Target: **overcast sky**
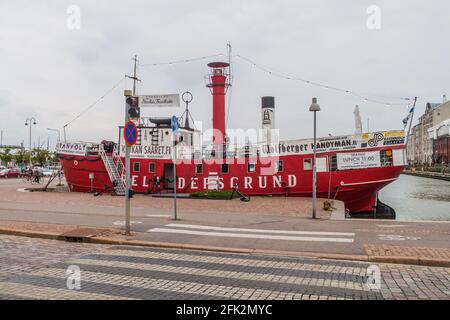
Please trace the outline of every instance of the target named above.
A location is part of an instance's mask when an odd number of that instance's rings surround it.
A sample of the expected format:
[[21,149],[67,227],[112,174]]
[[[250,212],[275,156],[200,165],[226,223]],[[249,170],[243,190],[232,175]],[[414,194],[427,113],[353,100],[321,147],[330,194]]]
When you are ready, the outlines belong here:
[[[42,1],[2,0],[0,6],[0,122],[4,144],[18,144],[23,141],[28,146],[28,127],[23,126],[27,117],[35,117],[38,123],[33,129],[33,144],[39,137],[45,142],[49,135],[54,146],[57,133],[46,131],[47,127],[60,129],[131,71],[133,54],[137,54],[141,64],[161,62],[224,53],[228,40],[232,44],[233,52],[280,71],[315,81],[365,94],[372,98],[390,102],[402,102],[395,97],[419,97],[417,112],[421,114],[427,102],[441,102],[443,93],[450,93],[450,29],[448,24],[449,0],[417,1],[406,0],[290,1],[274,0],[232,1],[172,1],[168,0],[134,1]],[[402,128],[402,119],[407,115],[407,105],[389,106],[365,102],[353,96],[274,77],[235,57],[233,61],[234,78],[228,128],[260,128],[260,97],[273,94],[276,98],[276,123],[284,139],[312,137],[312,115],[308,111],[312,96],[317,96],[322,109],[318,117],[318,131],[320,135],[354,133],[353,111],[356,104],[360,105],[364,128],[369,117],[371,131]],[[211,127],[211,97],[204,78],[208,71],[206,63],[216,59],[169,66],[139,67],[139,94],[157,94],[190,91],[195,95],[191,110],[195,119],[203,121],[203,128]],[[123,89],[132,87],[129,80],[123,82],[97,105],[67,128],[67,139],[98,141],[105,139],[117,140],[117,126],[123,122],[124,110]],[[367,8],[376,4],[381,10],[381,29],[369,29]],[[78,6],[81,14],[80,29],[68,29],[67,19],[73,17],[66,12],[70,5]],[[162,116],[182,113],[182,109],[173,108],[168,110],[147,109],[142,112],[148,116]]]

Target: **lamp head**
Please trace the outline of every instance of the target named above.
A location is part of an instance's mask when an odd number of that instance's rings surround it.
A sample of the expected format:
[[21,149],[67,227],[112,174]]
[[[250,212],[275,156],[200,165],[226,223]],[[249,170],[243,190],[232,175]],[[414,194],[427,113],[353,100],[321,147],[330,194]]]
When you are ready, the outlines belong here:
[[318,103],[317,102],[317,98],[313,98],[312,101],[312,103],[309,109],[309,111],[313,112],[320,111],[320,107]]

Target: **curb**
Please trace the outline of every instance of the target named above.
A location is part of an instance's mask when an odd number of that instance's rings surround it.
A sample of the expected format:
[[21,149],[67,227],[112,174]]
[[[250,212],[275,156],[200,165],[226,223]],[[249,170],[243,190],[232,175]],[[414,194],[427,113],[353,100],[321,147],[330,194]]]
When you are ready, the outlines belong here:
[[[420,257],[390,256],[371,256],[362,254],[358,255],[306,252],[283,251],[273,250],[236,248],[228,247],[207,246],[178,243],[155,242],[138,240],[127,240],[115,239],[99,236],[77,236],[78,241],[86,243],[99,244],[138,246],[158,248],[179,249],[197,250],[202,251],[226,253],[249,254],[285,257],[293,257],[297,258],[302,257],[335,260],[342,260],[373,263],[383,263],[394,264],[415,265],[437,267],[450,267],[450,259],[441,259]],[[55,240],[64,241],[69,241],[64,234],[51,232],[37,232],[26,230],[4,228],[0,227],[0,234]]]

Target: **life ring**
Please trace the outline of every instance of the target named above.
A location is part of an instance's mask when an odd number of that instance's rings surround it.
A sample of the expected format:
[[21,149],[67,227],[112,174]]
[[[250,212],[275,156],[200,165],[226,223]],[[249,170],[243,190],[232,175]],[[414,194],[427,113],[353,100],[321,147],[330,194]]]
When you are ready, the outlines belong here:
[[78,161],[77,160],[73,160],[75,161],[73,162],[76,167],[78,165]]

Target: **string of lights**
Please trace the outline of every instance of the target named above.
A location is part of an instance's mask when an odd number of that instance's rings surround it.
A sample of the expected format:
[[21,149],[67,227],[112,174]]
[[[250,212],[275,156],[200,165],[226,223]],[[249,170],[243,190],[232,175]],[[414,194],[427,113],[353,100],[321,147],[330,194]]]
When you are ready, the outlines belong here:
[[301,82],[305,84],[323,88],[347,94],[352,95],[361,99],[365,102],[370,102],[378,104],[382,104],[387,106],[400,105],[409,105],[405,102],[413,100],[411,98],[399,97],[389,97],[389,99],[396,100],[401,100],[404,102],[389,102],[383,101],[376,99],[371,98],[367,95],[363,95],[351,90],[336,87],[313,81],[300,77],[288,74],[263,65],[255,62],[254,61],[239,54],[233,55],[248,63],[262,71],[272,76],[275,76],[287,80],[296,81]]
[[158,63],[153,63],[139,64],[139,66],[144,67],[150,67],[167,65],[171,65],[184,63],[188,63],[196,61],[204,60],[216,57],[223,56],[225,55],[221,53],[213,55],[205,56],[203,56],[194,58],[184,59],[177,60],[164,62]]
[[79,118],[88,111],[96,105],[102,100],[110,93],[116,89],[121,83],[125,81],[125,77],[123,77],[123,78],[107,91],[99,98],[94,102],[87,107],[71,120],[63,127],[65,127],[69,125]]

